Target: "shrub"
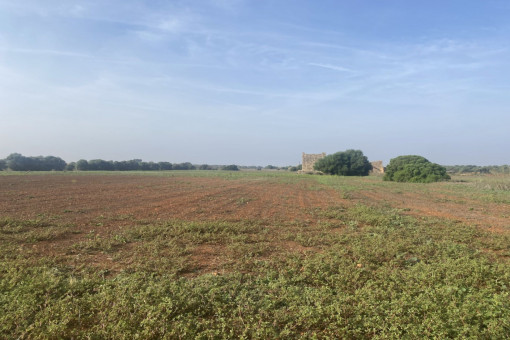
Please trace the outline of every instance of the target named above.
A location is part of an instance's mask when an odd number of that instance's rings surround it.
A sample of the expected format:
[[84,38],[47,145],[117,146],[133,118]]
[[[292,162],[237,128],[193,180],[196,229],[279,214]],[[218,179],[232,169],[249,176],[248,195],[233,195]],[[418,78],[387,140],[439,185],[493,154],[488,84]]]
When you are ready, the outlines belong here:
[[446,169],[438,164],[432,163],[422,156],[412,155],[407,155],[405,156],[401,156],[391,159],[390,162],[386,168],[384,177],[382,178],[386,181],[409,182],[430,183],[445,180],[449,180],[450,176],[446,173]]
[[348,150],[343,152],[339,152],[325,157],[317,161],[314,166],[315,170],[324,172],[324,173],[333,175],[350,176],[367,176],[372,168],[372,166],[361,150]]

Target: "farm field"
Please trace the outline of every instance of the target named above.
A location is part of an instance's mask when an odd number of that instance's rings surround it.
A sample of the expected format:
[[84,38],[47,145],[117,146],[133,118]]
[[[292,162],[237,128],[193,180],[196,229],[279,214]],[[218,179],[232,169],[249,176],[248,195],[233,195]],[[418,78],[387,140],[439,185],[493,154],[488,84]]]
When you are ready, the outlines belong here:
[[299,175],[283,172],[170,171],[166,172],[114,172],[18,173],[6,172],[0,176],[0,338],[151,339],[296,338],[471,338],[504,339],[510,336],[510,176],[455,176],[451,182],[424,184],[383,182],[381,177],[340,177]]

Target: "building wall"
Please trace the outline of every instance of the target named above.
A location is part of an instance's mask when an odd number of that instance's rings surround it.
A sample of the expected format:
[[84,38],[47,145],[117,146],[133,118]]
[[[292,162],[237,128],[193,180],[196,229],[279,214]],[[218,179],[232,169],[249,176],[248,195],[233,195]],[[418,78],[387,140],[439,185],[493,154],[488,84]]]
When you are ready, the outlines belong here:
[[302,157],[302,171],[307,172],[313,172],[314,170],[314,165],[316,161],[325,157],[327,153],[315,154],[307,154],[303,152]]
[[381,161],[375,161],[371,162],[373,168],[371,172],[374,174],[384,174],[385,171],[384,170],[383,162]]

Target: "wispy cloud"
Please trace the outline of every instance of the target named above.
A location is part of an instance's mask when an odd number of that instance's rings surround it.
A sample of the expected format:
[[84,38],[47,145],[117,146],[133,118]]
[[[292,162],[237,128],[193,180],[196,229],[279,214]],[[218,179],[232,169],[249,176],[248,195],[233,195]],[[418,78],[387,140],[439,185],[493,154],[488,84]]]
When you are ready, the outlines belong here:
[[343,72],[350,72],[348,73],[354,72],[353,70],[340,66],[328,64],[314,63],[308,63],[308,65],[324,68],[336,71]]

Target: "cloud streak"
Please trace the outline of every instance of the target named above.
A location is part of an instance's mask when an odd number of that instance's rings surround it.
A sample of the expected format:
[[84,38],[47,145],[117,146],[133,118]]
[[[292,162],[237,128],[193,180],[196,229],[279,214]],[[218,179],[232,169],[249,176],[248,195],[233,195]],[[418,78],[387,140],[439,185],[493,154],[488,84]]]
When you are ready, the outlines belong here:
[[353,70],[340,66],[332,65],[328,64],[314,63],[308,63],[308,65],[319,67],[341,72],[346,72],[350,73],[354,72]]

